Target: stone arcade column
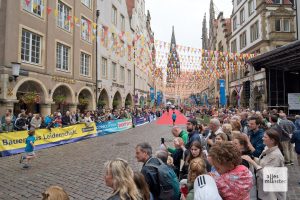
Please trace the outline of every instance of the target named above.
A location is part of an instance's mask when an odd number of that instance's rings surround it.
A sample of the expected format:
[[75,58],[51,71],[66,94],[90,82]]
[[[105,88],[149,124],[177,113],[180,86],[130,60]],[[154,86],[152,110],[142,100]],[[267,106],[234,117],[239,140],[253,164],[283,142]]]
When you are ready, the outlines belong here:
[[40,107],[40,111],[42,116],[46,116],[51,114],[51,107],[52,103],[44,103],[46,104],[41,104]]
[[5,113],[7,109],[11,109],[13,114],[14,112],[14,103],[16,103],[19,101],[17,100],[5,100],[1,102],[0,100],[0,112],[1,114],[5,114]]

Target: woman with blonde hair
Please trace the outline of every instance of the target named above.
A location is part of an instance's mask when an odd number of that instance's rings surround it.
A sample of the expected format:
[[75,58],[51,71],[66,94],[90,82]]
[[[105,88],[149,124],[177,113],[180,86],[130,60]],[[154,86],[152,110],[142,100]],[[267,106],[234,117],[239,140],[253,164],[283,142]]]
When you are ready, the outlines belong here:
[[222,130],[227,136],[228,137],[228,141],[231,141],[232,139],[232,128],[231,124],[227,123],[226,123],[222,125]]
[[241,131],[241,127],[242,129],[241,124],[240,122],[235,120],[231,120],[230,123],[232,127],[232,131]]
[[43,199],[41,200],[69,200],[69,196],[68,195],[63,188],[62,188],[58,186],[51,186],[47,188],[45,192],[42,193],[43,197]]
[[[204,174],[207,172],[206,169],[206,165],[205,161],[201,158],[200,157],[196,157],[190,161],[187,184],[188,186],[188,191],[189,191],[187,195],[186,200],[193,200],[194,198],[194,187],[193,189],[195,178],[196,180],[197,176]],[[183,195],[182,198],[183,199],[184,199]]]
[[142,199],[140,194],[137,188],[133,178],[133,172],[131,168],[128,164],[127,161],[118,158],[114,160],[106,162],[105,165],[106,173],[105,177],[105,181],[107,186],[112,188],[113,190],[113,195],[107,200],[140,200]]

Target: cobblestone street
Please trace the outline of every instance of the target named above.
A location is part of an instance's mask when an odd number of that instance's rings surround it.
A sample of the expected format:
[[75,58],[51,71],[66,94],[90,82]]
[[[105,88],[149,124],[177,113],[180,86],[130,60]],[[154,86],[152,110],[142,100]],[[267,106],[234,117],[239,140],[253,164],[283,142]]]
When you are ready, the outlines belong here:
[[[128,160],[134,170],[140,170],[141,164],[136,162],[134,149],[137,143],[146,141],[152,144],[154,150],[158,149],[161,137],[167,138],[166,141],[171,141],[170,126],[159,126],[153,123],[123,132],[102,137],[94,138],[79,142],[47,149],[41,150],[37,152],[38,158],[32,163],[32,167],[27,170],[23,170],[19,164],[19,155],[15,156],[0,158],[0,199],[6,200],[19,199],[29,199],[33,200],[42,198],[41,192],[51,185],[58,185],[64,187],[72,199],[107,199],[110,195],[111,189],[105,186],[104,179],[104,171],[103,169],[105,161],[118,157]],[[289,167],[289,191],[288,193],[289,199],[300,199],[300,189],[298,182],[300,179],[300,171],[298,166]]]

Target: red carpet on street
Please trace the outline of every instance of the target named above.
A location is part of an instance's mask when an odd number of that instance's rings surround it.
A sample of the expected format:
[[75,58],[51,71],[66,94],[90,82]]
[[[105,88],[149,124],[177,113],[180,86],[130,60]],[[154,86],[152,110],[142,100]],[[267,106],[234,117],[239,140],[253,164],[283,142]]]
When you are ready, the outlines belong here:
[[[171,108],[169,111],[169,115],[167,111],[164,112],[162,116],[156,123],[160,125],[173,125],[172,117],[173,111]],[[182,113],[177,110],[175,110],[175,112],[177,116],[175,123],[175,125],[186,125],[187,121],[187,119]]]

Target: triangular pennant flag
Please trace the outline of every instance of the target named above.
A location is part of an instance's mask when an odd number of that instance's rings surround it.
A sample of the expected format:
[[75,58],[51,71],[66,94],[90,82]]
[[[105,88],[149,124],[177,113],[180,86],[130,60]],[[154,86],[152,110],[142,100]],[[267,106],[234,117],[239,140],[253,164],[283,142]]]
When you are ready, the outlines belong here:
[[47,14],[49,15],[51,13],[52,9],[51,7],[47,7]]

